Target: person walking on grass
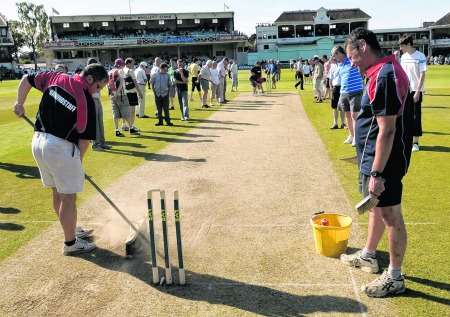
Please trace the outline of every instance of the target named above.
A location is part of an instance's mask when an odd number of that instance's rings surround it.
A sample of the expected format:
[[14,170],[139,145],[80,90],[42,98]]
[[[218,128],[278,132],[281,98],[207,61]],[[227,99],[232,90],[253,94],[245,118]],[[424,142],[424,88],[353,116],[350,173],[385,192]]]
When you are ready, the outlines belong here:
[[355,128],[356,118],[361,106],[361,99],[363,91],[363,81],[360,72],[356,67],[351,65],[350,59],[346,56],[344,48],[340,46],[335,46],[332,50],[333,57],[335,58],[338,63],[338,70],[341,81],[340,100],[339,98],[338,107],[345,112],[349,134],[343,143],[355,146],[355,142],[354,138],[355,134]]
[[177,68],[174,72],[174,81],[176,85],[176,92],[178,96],[178,100],[180,108],[181,116],[181,121],[189,120],[189,104],[188,87],[189,71],[184,68],[184,64],[182,60],[178,58],[177,63]]
[[163,126],[163,120],[165,120],[168,126],[174,126],[171,122],[169,108],[169,95],[170,87],[172,83],[168,74],[168,65],[164,62],[160,67],[159,71],[154,73],[151,78],[151,83],[154,94],[156,107],[158,112],[158,122],[154,125],[159,126]]
[[138,102],[139,104],[138,109],[138,113],[136,116],[140,118],[149,118],[149,116],[145,115],[145,111],[146,91],[146,85],[148,80],[147,77],[146,71],[147,67],[147,63],[143,62],[141,62],[138,67],[135,71],[135,75],[137,86],[136,86],[138,93]]
[[360,268],[364,271],[372,273],[377,273],[379,269],[376,253],[377,247],[386,227],[388,234],[389,256],[389,268],[380,276],[371,282],[363,286],[362,290],[370,297],[382,297],[399,294],[405,292],[405,280],[402,274],[401,269],[406,248],[407,235],[401,207],[403,186],[402,179],[407,172],[410,161],[412,146],[413,108],[412,100],[409,94],[409,83],[408,78],[393,54],[384,58],[375,33],[362,28],[356,28],[350,35],[346,43],[346,52],[352,65],[358,68],[365,73],[368,80],[361,103],[361,110],[356,121],[356,145],[358,157],[360,177],[360,189],[364,196],[371,195],[379,199],[378,205],[369,211],[368,236],[364,249],[351,255],[341,255],[341,261],[350,266]]
[[[127,95],[125,93],[125,81],[123,75],[121,72],[122,68],[126,65],[122,58],[115,59],[114,68],[108,73],[108,90],[112,107],[113,119],[114,120],[115,132],[116,137],[125,137],[119,129],[119,119],[121,119],[127,123],[131,127],[130,118],[130,108]],[[135,135],[139,135],[139,131],[133,128],[129,130],[131,134]]]
[[209,87],[211,80],[211,70],[213,62],[212,60],[208,60],[202,68],[199,74],[199,79],[200,83],[203,93],[201,100],[202,102],[202,108],[210,108],[207,103],[208,101],[208,97]]
[[219,73],[219,78],[220,82],[218,88],[218,101],[221,105],[227,102],[225,95],[226,95],[226,84],[227,78],[226,80],[227,74],[228,63],[228,59],[229,58],[225,57],[218,63],[217,64],[217,69]]
[[414,47],[413,39],[411,35],[403,35],[399,42],[400,49],[403,53],[400,62],[409,79],[411,95],[414,102],[414,129],[413,152],[419,151],[419,139],[422,135],[422,121],[421,116],[422,101],[424,88],[425,74],[427,70],[427,61],[425,55]]
[[199,97],[200,101],[201,99],[201,90],[200,83],[198,79],[198,78],[201,68],[199,65],[199,61],[198,58],[194,58],[192,63],[189,66],[189,72],[191,76],[191,92],[190,101],[194,101],[193,100],[194,91],[197,90]]
[[295,88],[297,89],[300,84],[300,90],[304,90],[304,83],[303,68],[303,64],[301,59],[299,59],[297,63],[294,64],[295,72],[295,78],[297,82],[296,81]]
[[173,110],[175,109],[174,105],[175,101],[175,97],[177,93],[176,85],[175,84],[174,74],[178,67],[177,65],[177,61],[175,58],[171,58],[173,59],[170,59],[168,72],[172,85],[170,86],[169,95],[169,110]]
[[53,197],[53,208],[59,218],[64,234],[63,255],[72,255],[89,252],[96,248],[95,244],[82,240],[90,235],[90,232],[77,230],[77,219],[76,194],[83,191],[84,179],[85,175],[82,166],[83,159],[91,141],[96,139],[96,117],[95,104],[91,94],[99,92],[108,82],[108,73],[102,65],[94,63],[85,67],[79,75],[70,76],[64,73],[52,72],[44,72],[24,76],[19,84],[17,98],[14,107],[15,114],[20,117],[25,115],[25,102],[32,87],[43,93],[36,118],[34,135],[32,141],[32,152],[38,167],[44,187],[51,188]]
[[[100,97],[100,92],[93,92],[92,97],[95,105],[96,119],[96,138],[93,142],[92,149],[96,151],[108,150],[112,148],[111,146],[106,144],[105,139],[104,130],[103,113],[103,109]],[[98,64],[98,61],[94,58],[89,58],[86,65],[94,64]]]

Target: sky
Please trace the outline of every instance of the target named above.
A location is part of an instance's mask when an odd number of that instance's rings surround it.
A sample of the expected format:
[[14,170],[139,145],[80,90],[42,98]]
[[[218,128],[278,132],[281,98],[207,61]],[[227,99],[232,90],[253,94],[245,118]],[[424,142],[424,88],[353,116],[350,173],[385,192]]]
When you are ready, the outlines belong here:
[[[224,1],[202,0],[191,1],[187,0],[130,0],[131,13],[168,13],[189,12],[224,11],[224,2],[235,14],[235,29],[245,33],[249,35],[255,33],[255,27],[257,23],[272,23],[283,11],[302,10],[316,10],[322,6],[328,9],[359,8],[372,17],[369,22],[369,28],[374,29],[406,27],[419,27],[426,21],[436,21],[450,11],[450,6],[446,7],[443,0],[410,0],[406,1],[394,0],[357,1],[349,0],[333,0],[325,1],[315,0],[309,1],[275,0],[228,0]],[[129,0],[64,0],[31,0],[31,2],[44,5],[50,15],[53,7],[62,15],[129,14]],[[20,0],[1,0],[0,12],[9,19],[17,18],[15,3]]]

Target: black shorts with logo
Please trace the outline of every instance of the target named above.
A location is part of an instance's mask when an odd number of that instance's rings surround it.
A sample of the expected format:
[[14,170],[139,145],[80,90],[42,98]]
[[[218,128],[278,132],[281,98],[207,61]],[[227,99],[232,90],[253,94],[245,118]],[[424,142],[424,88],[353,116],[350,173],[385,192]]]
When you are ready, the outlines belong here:
[[[423,131],[422,130],[422,124],[421,113],[422,103],[423,93],[420,93],[420,96],[418,102],[413,102],[414,104],[414,117],[413,132],[413,136],[422,136]],[[413,100],[413,97],[415,93],[415,91],[411,91],[413,92],[410,92],[411,96],[411,100]]]
[[[403,188],[402,179],[398,177],[388,177],[382,176],[385,180],[384,184],[385,188],[384,192],[378,197],[379,201],[377,207],[386,207],[398,205],[401,203],[402,197],[402,192]],[[359,190],[361,194],[365,197],[369,195],[368,184],[369,186],[370,176],[360,173],[359,178]]]
[[340,96],[340,90],[341,86],[335,86],[332,88],[331,105],[332,109],[337,109]]

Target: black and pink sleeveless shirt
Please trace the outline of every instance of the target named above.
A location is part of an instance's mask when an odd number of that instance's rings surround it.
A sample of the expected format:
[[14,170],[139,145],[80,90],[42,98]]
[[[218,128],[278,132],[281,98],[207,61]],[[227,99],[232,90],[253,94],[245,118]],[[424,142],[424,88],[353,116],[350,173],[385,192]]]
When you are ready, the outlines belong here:
[[96,124],[95,105],[91,95],[88,90],[88,85],[85,79],[78,75],[71,76],[63,73],[55,72],[42,72],[34,75],[28,75],[28,82],[35,88],[43,92],[35,125],[35,131],[45,132],[66,140],[73,143],[77,144],[79,139],[91,140],[95,140],[96,136]]

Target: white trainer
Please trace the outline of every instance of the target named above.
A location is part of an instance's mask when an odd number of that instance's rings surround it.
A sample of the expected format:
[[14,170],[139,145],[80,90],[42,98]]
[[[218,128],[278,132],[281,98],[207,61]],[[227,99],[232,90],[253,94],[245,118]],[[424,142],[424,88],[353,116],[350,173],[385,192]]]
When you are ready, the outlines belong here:
[[372,273],[373,274],[378,273],[379,269],[379,267],[378,262],[376,258],[361,258],[362,250],[361,250],[357,252],[349,255],[347,254],[342,254],[340,257],[341,262],[345,263],[347,265],[352,267],[359,268],[363,271],[368,273]]
[[63,254],[66,255],[74,255],[84,253],[88,253],[95,249],[96,245],[93,243],[88,242],[82,239],[76,238],[76,240],[74,244],[70,246],[64,245]]
[[75,234],[76,238],[83,239],[87,238],[91,236],[94,230],[92,229],[85,229],[81,227],[76,227]]
[[350,135],[349,135],[344,142],[344,144],[352,144],[353,140],[353,137]]
[[395,295],[404,293],[406,291],[404,278],[402,275],[399,279],[395,279],[391,277],[391,276],[386,269],[382,275],[373,281],[361,287],[361,291],[365,292],[367,296],[372,297],[385,297],[389,295]]
[[412,151],[413,152],[419,151],[420,149],[418,144],[413,144]]

